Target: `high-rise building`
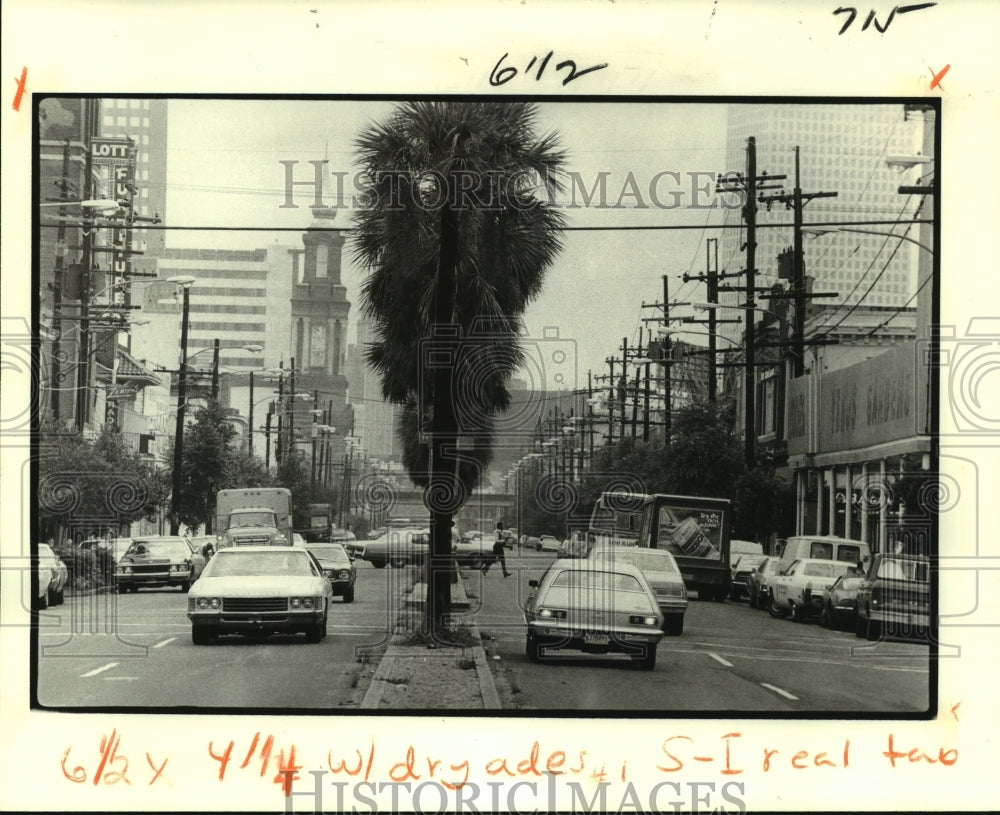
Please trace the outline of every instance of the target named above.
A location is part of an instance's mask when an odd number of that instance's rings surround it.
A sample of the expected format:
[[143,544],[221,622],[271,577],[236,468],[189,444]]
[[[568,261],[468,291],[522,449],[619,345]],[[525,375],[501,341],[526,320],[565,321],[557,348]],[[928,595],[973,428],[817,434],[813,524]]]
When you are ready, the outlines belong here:
[[[761,191],[762,196],[791,192],[795,186],[795,147],[799,148],[800,184],[803,193],[836,192],[836,197],[815,198],[804,207],[804,223],[852,223],[861,230],[860,222],[889,222],[866,227],[872,231],[914,235],[914,201],[897,193],[900,181],[885,161],[890,155],[916,153],[920,143],[920,121],[907,120],[900,104],[796,104],[736,104],[729,106],[726,149],[728,171],[747,174],[747,139],[754,137],[756,145],[756,175],[786,175],[784,180],[767,183],[783,188]],[[804,251],[805,275],[815,292],[834,292],[835,297],[811,299],[811,314],[818,306],[826,308],[825,324],[832,325],[853,305],[889,311],[914,305],[916,257],[912,245],[888,237],[844,230],[820,236],[806,231]],[[777,281],[779,253],[793,245],[792,212],[782,203],[757,201],[756,286],[769,287]],[[720,270],[731,274],[745,267],[745,229],[725,229],[720,239]],[[745,295],[731,292],[720,296],[720,302],[742,304]],[[742,222],[740,209],[727,209],[727,223]],[[740,337],[742,325],[723,330],[727,336]],[[733,285],[745,285],[745,278],[734,280]],[[767,301],[758,300],[758,305],[767,309]],[[777,223],[789,224],[784,227],[768,226]]]
[[349,384],[349,400],[356,416],[355,433],[360,439],[371,457],[385,461],[398,461],[400,457],[400,447],[396,433],[396,422],[400,408],[382,399],[381,382],[379,376],[367,363],[364,357],[368,346],[374,340],[371,324],[360,316],[356,323],[356,344],[348,349],[347,373]]
[[[163,221],[166,216],[167,122],[167,99],[101,99],[100,133],[102,137],[129,138],[134,142],[136,153],[136,185],[135,212],[145,218],[159,217]],[[146,258],[162,257],[165,247],[165,234],[163,230],[147,228],[138,230],[133,243],[135,248],[143,252]]]

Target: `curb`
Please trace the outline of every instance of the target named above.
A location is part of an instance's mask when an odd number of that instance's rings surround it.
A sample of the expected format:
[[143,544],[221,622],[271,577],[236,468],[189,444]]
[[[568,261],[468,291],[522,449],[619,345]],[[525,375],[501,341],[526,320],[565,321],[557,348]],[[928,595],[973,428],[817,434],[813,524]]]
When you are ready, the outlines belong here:
[[[475,641],[474,645],[468,647],[472,652],[480,694],[482,709],[497,710],[502,709],[500,699],[480,636],[479,630],[474,621],[470,618],[469,627]],[[371,683],[360,704],[360,709],[378,709],[388,685],[387,678],[391,673],[399,652],[397,635],[393,634],[372,678]],[[464,596],[464,578],[460,578],[459,586]]]

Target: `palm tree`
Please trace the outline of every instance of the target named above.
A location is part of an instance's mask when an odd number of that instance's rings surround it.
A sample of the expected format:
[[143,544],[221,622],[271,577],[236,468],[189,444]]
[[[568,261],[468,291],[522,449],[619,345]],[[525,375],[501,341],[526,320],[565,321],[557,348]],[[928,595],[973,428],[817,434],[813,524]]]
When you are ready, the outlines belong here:
[[369,272],[362,293],[364,313],[373,322],[375,339],[365,353],[369,362],[381,376],[383,397],[403,407],[399,430],[409,475],[425,492],[425,502],[432,517],[427,626],[432,635],[440,632],[449,609],[452,517],[478,482],[491,457],[495,417],[510,406],[507,382],[524,360],[520,342],[523,309],[541,290],[544,276],[561,247],[562,214],[545,204],[561,186],[559,178],[565,158],[555,134],[536,135],[537,108],[525,102],[411,102],[397,107],[384,123],[371,123],[356,141],[359,158],[371,185],[369,199],[357,218],[354,256]]

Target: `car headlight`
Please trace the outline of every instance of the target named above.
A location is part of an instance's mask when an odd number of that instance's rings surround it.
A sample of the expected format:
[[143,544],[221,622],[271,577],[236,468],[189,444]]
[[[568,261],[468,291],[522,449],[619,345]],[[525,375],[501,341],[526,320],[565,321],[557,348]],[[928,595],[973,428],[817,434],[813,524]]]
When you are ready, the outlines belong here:
[[293,597],[290,601],[291,609],[303,609],[310,610],[315,608],[319,608],[322,602],[322,598],[316,597]]
[[191,601],[198,610],[219,610],[222,606],[222,602],[221,598],[215,597],[198,597],[196,598],[190,598]]
[[350,579],[351,574],[349,570],[345,569],[341,569],[338,574],[338,578],[342,580],[346,580]]
[[647,615],[631,615],[629,618],[629,623],[635,625],[639,625],[654,626],[658,625],[658,621],[655,616]]
[[538,612],[538,617],[553,619],[565,619],[567,616],[567,611],[560,609],[540,608]]

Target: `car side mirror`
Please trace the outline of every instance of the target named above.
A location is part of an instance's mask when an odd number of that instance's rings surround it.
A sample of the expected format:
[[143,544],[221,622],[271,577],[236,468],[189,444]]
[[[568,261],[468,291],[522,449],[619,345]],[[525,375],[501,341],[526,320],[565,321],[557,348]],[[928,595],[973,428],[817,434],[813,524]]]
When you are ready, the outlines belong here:
[[537,588],[539,585],[539,581],[535,579],[530,579],[528,582],[528,586],[532,588]]

